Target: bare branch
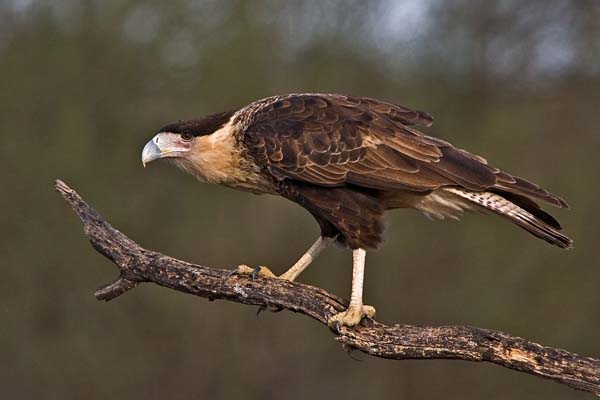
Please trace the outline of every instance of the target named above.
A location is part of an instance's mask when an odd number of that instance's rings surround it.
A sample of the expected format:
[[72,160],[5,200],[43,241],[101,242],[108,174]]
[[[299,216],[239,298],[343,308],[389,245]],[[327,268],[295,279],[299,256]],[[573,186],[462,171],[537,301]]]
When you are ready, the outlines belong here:
[[[113,227],[75,192],[62,181],[56,180],[55,188],[74,210],[83,222],[85,234],[95,249],[118,266],[121,275],[118,279],[98,290],[95,294],[99,300],[111,300],[132,289],[139,283],[150,282],[183,292],[211,299],[222,299],[252,305],[281,308],[307,315],[326,325],[330,317],[346,308],[348,302],[319,288],[299,283],[259,276],[254,279],[246,275],[231,275],[230,271],[191,264],[144,248]],[[467,326],[442,326],[438,327],[401,325],[388,326],[372,320],[367,320],[354,329],[343,327],[335,339],[348,346],[374,356],[392,359],[455,359],[471,361],[486,361],[508,368],[553,380],[579,390],[590,392],[600,396],[600,360],[581,356],[562,350],[544,346],[502,332]]]

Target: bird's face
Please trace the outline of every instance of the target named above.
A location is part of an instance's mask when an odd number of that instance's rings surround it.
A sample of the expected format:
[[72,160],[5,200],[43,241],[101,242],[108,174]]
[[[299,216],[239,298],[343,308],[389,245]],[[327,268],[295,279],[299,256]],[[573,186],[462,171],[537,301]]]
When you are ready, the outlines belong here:
[[228,122],[234,112],[226,112],[215,114],[200,118],[180,121],[162,127],[159,131],[144,147],[142,153],[142,162],[144,166],[148,163],[155,160],[163,158],[169,158],[176,162],[176,165],[189,164],[190,160],[204,155],[213,150],[209,138],[218,130]]
[[244,179],[240,166],[243,162],[240,149],[235,138],[236,129],[230,120],[233,112],[227,112],[198,119],[177,122],[163,127],[144,147],[142,153],[142,162],[144,166],[148,163],[157,159],[166,158],[173,161],[175,165],[203,182],[225,184]]
[[157,159],[172,157],[182,158],[189,156],[193,149],[196,138],[194,135],[188,132],[177,133],[167,132],[160,132],[154,136],[151,140],[147,142],[142,151],[142,162],[144,166],[148,163]]

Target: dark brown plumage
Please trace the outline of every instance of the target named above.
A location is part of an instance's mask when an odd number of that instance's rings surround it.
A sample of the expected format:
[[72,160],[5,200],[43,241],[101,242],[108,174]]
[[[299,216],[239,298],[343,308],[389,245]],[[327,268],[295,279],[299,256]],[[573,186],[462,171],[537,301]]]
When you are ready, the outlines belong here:
[[[336,95],[301,94],[268,98],[251,104],[234,115],[234,122],[240,126],[240,138],[247,156],[273,181],[277,192],[283,196],[302,205],[315,217],[327,235],[339,234],[338,240],[352,248],[376,247],[382,240],[383,225],[381,219],[386,210],[401,207],[419,208],[419,199],[445,188],[458,188],[475,193],[492,193],[525,211],[534,218],[511,215],[470,198],[444,191],[445,201],[452,202],[452,198],[470,201],[473,208],[485,208],[506,217],[535,235],[561,247],[570,247],[571,241],[559,232],[560,226],[555,219],[540,209],[533,199],[541,200],[558,207],[568,207],[563,199],[524,179],[513,176],[489,165],[485,159],[453,146],[448,142],[425,135],[414,129],[415,125],[430,126],[434,120],[429,114],[373,99]],[[469,209],[461,203],[458,208]]]
[[210,135],[222,126],[229,121],[234,112],[233,111],[229,111],[189,120],[181,121],[163,126],[158,132],[167,132],[181,134],[188,134],[195,137],[199,136]]

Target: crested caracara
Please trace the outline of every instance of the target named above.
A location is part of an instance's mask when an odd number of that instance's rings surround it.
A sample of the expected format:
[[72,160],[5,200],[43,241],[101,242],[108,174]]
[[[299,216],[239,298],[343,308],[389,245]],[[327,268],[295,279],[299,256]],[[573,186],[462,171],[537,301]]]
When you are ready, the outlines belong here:
[[[355,325],[365,316],[373,317],[375,309],[362,303],[363,280],[366,249],[376,248],[382,243],[385,211],[399,208],[413,208],[432,218],[458,218],[464,211],[486,211],[499,215],[537,237],[562,248],[571,248],[572,240],[560,233],[561,227],[553,217],[541,209],[536,200],[561,208],[568,206],[564,200],[533,183],[490,166],[484,158],[455,147],[446,141],[422,134],[414,126],[430,126],[434,120],[427,113],[369,98],[329,94],[291,94],[271,97],[254,102],[236,111],[225,112],[166,125],[145,145],[142,155],[143,164],[161,158],[170,158],[176,165],[200,180],[258,194],[276,194],[295,202],[310,212],[320,225],[321,235],[302,257],[279,278],[294,280],[326,246],[334,241],[353,250],[352,290],[348,310],[332,317],[330,326]],[[267,268],[261,268],[258,273],[274,276]],[[240,267],[240,271],[248,273],[249,267]]]

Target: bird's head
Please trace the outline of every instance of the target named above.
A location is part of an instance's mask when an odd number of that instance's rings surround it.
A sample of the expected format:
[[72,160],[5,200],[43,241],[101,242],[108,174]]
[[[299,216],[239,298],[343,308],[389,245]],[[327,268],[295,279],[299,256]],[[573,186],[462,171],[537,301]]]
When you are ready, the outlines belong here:
[[203,118],[181,121],[164,126],[159,131],[151,140],[147,142],[142,151],[142,162],[145,167],[148,162],[163,158],[173,158],[177,161],[184,161],[197,156],[202,152],[208,150],[206,145],[209,141],[207,137],[213,134],[225,125],[230,119],[233,113],[231,112],[223,112],[225,113],[214,114]]

